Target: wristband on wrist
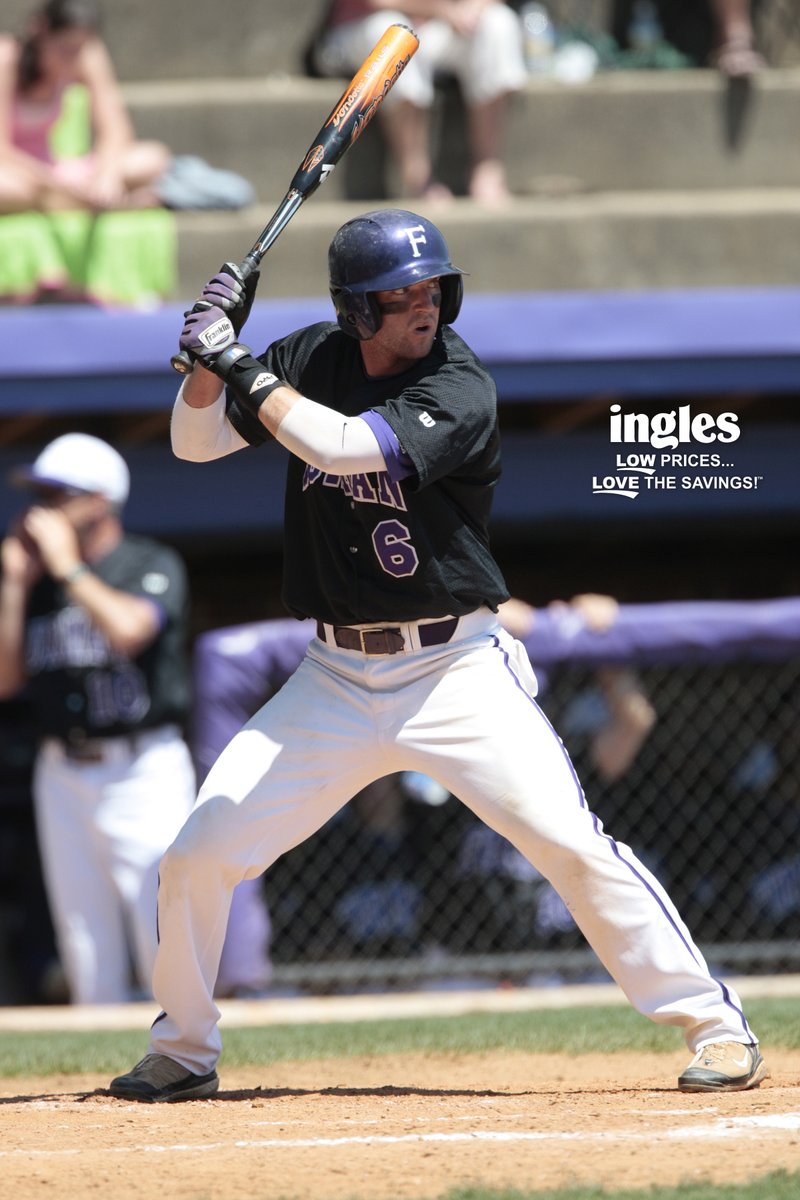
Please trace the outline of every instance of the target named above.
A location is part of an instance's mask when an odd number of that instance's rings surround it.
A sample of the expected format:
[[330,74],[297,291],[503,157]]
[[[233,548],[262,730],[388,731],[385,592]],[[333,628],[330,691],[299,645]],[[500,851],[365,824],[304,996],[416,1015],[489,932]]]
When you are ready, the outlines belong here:
[[63,585],[70,585],[84,574],[89,572],[90,568],[86,563],[82,562],[73,567],[62,577],[57,581]]
[[285,382],[266,370],[261,362],[253,357],[249,347],[236,343],[223,351],[214,364],[214,373],[224,380],[228,388],[242,406],[257,417],[262,403],[277,387],[286,386]]

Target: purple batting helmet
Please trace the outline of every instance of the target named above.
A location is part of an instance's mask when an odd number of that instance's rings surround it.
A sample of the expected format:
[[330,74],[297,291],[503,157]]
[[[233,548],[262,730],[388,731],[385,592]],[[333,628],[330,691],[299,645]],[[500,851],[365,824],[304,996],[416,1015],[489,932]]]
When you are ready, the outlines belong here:
[[345,223],[336,233],[331,243],[328,254],[330,290],[339,324],[344,332],[360,340],[369,340],[378,332],[382,319],[374,292],[405,287],[436,277],[441,279],[442,299],[439,324],[451,324],[459,314],[463,296],[462,271],[452,265],[443,235],[429,220],[407,210],[389,208],[365,213]]

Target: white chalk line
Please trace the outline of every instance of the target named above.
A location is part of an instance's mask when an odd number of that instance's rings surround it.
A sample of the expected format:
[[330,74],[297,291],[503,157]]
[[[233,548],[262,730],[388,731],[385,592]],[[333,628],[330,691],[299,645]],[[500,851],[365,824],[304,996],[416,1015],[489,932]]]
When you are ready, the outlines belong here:
[[[800,1112],[750,1117],[722,1117],[710,1124],[660,1130],[637,1131],[629,1130],[588,1132],[582,1131],[475,1131],[448,1133],[420,1133],[330,1137],[246,1140],[191,1144],[151,1145],[103,1147],[94,1152],[102,1154],[125,1154],[201,1153],[234,1149],[248,1150],[281,1149],[330,1149],[342,1147],[431,1143],[445,1144],[449,1143],[576,1142],[584,1144],[626,1142],[662,1142],[716,1140],[760,1136],[766,1131],[793,1133],[800,1131]],[[86,1147],[41,1150],[22,1148],[0,1151],[0,1158],[56,1158],[86,1154]]]

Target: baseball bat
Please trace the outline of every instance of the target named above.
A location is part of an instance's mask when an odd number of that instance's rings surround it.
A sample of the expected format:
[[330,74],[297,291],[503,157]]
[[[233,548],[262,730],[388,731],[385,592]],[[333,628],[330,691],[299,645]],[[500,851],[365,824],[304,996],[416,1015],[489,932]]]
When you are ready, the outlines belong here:
[[[419,39],[410,28],[402,24],[392,24],[386,31],[362,64],[327,118],[300,164],[282,201],[239,266],[245,279],[253,272],[304,201],[310,197],[325,180],[352,144],[361,134],[419,46]],[[171,358],[172,367],[182,375],[192,371],[192,359],[182,350]]]

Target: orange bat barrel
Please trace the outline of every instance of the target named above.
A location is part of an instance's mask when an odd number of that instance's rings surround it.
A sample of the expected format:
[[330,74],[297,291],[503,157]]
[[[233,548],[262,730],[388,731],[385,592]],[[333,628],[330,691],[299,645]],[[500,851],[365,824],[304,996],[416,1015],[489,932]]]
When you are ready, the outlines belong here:
[[420,40],[410,28],[400,23],[389,26],[363,63],[332,111],[291,182],[290,191],[297,191],[305,199],[321,184],[352,143],[358,138],[418,48]]
[[[419,39],[409,27],[395,23],[389,27],[364,61],[323,125],[294,176],[288,191],[251,249],[239,265],[245,279],[255,271],[264,255],[281,234],[301,205],[320,185],[366,126],[419,46]],[[192,360],[186,352],[181,351],[170,358],[173,368],[183,375],[192,371]]]

